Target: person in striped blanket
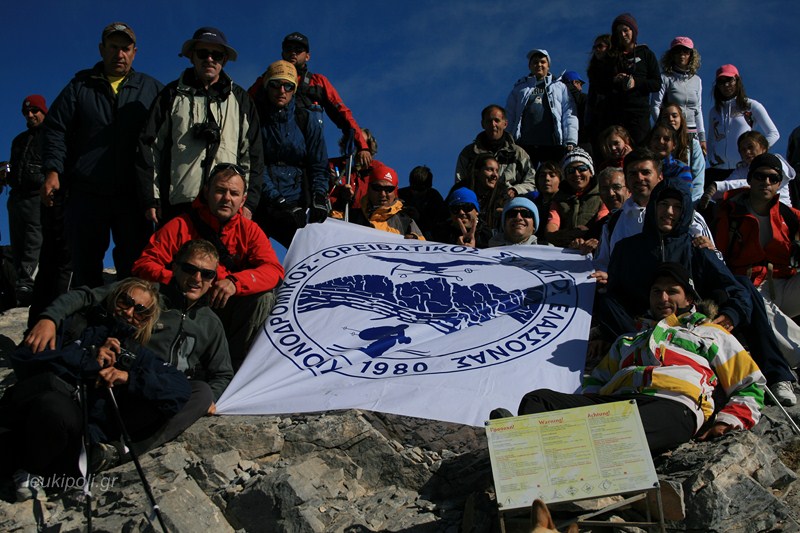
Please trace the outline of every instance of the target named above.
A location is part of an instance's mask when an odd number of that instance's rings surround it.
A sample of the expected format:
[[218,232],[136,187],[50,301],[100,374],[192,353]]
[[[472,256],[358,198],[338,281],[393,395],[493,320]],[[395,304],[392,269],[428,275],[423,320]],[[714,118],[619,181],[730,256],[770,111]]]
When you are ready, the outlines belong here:
[[[737,429],[751,429],[758,421],[763,403],[766,380],[749,354],[734,336],[721,326],[712,322],[714,310],[704,314],[698,311],[699,297],[687,270],[678,263],[662,263],[655,272],[649,294],[650,310],[641,320],[641,329],[637,332],[620,336],[614,343],[610,351],[583,382],[583,394],[568,394],[542,389],[525,394],[520,404],[519,415],[529,414],[631,399],[636,400],[650,450],[656,454],[675,447],[696,437],[700,440],[714,438]],[[505,410],[497,409],[490,416],[502,419]]]

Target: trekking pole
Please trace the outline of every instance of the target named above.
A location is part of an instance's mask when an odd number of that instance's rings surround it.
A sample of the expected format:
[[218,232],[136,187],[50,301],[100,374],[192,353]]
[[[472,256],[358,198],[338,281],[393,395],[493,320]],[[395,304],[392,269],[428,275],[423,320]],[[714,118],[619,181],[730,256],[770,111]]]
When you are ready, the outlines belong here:
[[[348,157],[348,160],[346,170],[346,185],[351,186],[351,175],[353,168],[353,164],[355,149],[355,129],[349,129],[348,139],[346,145],[345,153]],[[344,222],[349,222],[349,207],[350,201],[345,203],[344,218]]]
[[160,508],[155,499],[150,486],[145,476],[137,455],[133,449],[131,440],[124,423],[114,394],[112,388],[107,388],[122,435],[124,445],[126,446],[140,478],[146,494],[163,532],[167,533],[168,531],[163,519]]
[[85,512],[88,532],[92,532],[92,501],[91,484],[93,480],[88,454],[91,446],[88,428],[89,428],[88,401],[85,382],[81,380],[79,389],[80,393],[79,400],[82,406],[84,426],[83,435],[83,448],[79,460],[79,469],[84,475],[85,484],[83,489],[86,501]]
[[788,420],[793,430],[796,434],[800,435],[800,427],[796,424],[792,418],[768,387],[763,388],[774,404],[778,406]]

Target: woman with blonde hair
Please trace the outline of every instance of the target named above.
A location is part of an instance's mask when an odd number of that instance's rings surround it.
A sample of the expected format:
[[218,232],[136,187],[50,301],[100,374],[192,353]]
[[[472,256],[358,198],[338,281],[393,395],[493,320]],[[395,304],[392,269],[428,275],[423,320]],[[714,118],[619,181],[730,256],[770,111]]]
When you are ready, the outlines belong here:
[[689,37],[681,36],[673,38],[668,51],[661,57],[661,88],[653,97],[651,112],[653,120],[657,120],[663,106],[669,103],[678,104],[685,118],[686,129],[690,135],[698,140],[704,155],[706,150],[706,137],[702,111],[702,81],[698,74],[701,61],[700,55],[693,42]]

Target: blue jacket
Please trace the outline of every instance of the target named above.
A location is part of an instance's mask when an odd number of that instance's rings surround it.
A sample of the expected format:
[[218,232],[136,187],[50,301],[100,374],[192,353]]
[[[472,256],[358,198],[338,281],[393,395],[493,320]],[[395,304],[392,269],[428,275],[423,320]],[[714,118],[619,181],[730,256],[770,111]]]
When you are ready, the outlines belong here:
[[[558,81],[554,81],[552,75],[548,74],[545,78],[545,89],[554,120],[553,128],[556,136],[555,145],[565,145],[569,144],[578,145],[578,120],[575,108],[575,104],[568,91],[566,85]],[[519,139],[521,132],[522,117],[528,101],[534,88],[538,82],[535,76],[530,75],[517,81],[508,97],[506,105],[506,112],[508,123],[507,130],[515,140]]]
[[289,204],[307,206],[314,195],[328,196],[327,151],[322,130],[322,122],[319,114],[305,109],[296,110],[294,98],[284,109],[277,109],[268,103],[259,109],[264,147],[264,165],[262,201],[269,203],[276,203],[283,199]]
[[[646,210],[644,225],[641,233],[624,239],[617,243],[612,253],[608,269],[608,294],[620,302],[631,316],[642,316],[649,308],[649,293],[653,274],[661,262],[676,262],[682,264],[692,275],[696,290],[702,298],[715,299],[719,304],[719,313],[727,315],[735,325],[749,321],[753,303],[746,291],[735,279],[733,274],[712,250],[693,247],[689,229],[693,215],[692,201],[687,189],[665,179],[654,188]],[[680,191],[683,204],[681,219],[670,232],[662,235],[658,229],[656,220],[657,202],[668,188]]]
[[162,88],[162,84],[148,75],[131,70],[122,82],[116,95],[104,75],[102,63],[98,63],[91,69],[80,71],[61,92],[50,108],[43,125],[45,129],[43,171],[55,171],[59,173],[62,186],[99,196],[132,196],[136,193],[135,156],[139,134],[145,123],[151,105]]

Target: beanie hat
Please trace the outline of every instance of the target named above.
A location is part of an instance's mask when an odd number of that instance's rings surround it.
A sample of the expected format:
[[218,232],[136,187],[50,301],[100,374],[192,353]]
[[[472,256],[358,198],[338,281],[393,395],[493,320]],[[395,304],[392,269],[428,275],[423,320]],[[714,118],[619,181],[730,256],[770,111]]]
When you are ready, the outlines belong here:
[[747,178],[750,179],[755,170],[761,167],[766,167],[777,171],[777,172],[782,181],[784,176],[781,160],[776,155],[769,153],[764,153],[755,157],[750,164]]
[[736,66],[732,64],[726,64],[719,67],[716,72],[715,79],[722,77],[739,77],[739,72]]
[[658,266],[651,280],[651,286],[658,278],[665,277],[670,278],[677,282],[684,290],[688,296],[692,297],[696,301],[701,299],[696,290],[690,274],[682,264],[675,262],[665,262]]
[[504,206],[501,219],[501,224],[504,226],[506,220],[506,216],[509,211],[516,208],[523,208],[528,210],[533,213],[534,226],[537,230],[539,227],[539,214],[538,209],[534,203],[525,197],[516,197],[512,199]]
[[459,187],[451,192],[448,196],[446,202],[449,207],[460,204],[472,204],[477,212],[480,212],[480,208],[478,198],[474,191],[466,187]]
[[578,147],[576,147],[565,155],[561,162],[562,171],[566,173],[566,169],[568,165],[574,162],[579,161],[586,164],[590,167],[590,171],[593,176],[595,174],[592,158],[586,151]]
[[370,168],[369,178],[368,180],[370,184],[380,181],[390,181],[396,188],[399,182],[397,174],[395,170],[376,160],[373,160],[372,166]]
[[290,62],[282,60],[278,60],[269,66],[263,78],[265,87],[270,80],[280,80],[287,81],[296,85],[297,83],[297,74],[296,67]]
[[638,25],[636,19],[629,13],[623,13],[615,18],[612,24],[611,33],[614,36],[614,30],[619,24],[623,24],[627,26],[632,30],[633,36],[633,42],[636,43],[638,36]]
[[583,80],[578,72],[574,71],[566,71],[561,77],[561,81],[566,83],[575,81],[579,81],[585,84],[585,80]]
[[36,94],[27,96],[23,101],[22,106],[22,112],[23,114],[30,109],[33,108],[41,110],[45,115],[48,111],[45,99],[43,96]]

